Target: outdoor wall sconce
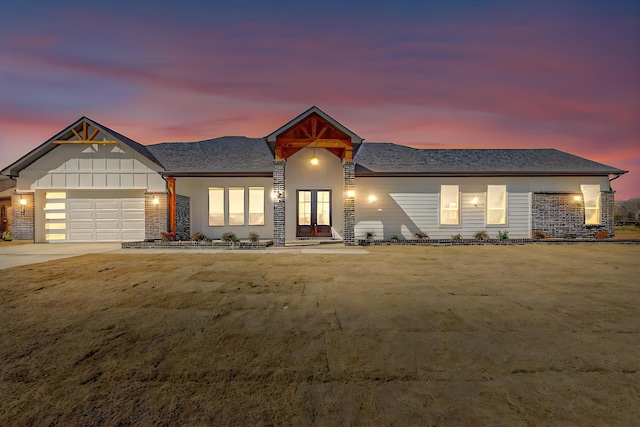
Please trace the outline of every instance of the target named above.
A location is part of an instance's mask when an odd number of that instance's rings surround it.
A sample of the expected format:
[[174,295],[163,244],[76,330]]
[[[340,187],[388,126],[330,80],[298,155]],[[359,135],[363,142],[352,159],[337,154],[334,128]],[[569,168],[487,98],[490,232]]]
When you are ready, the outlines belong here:
[[350,198],[354,198],[355,196],[355,191],[353,190],[348,190],[347,192],[347,196]]
[[581,200],[581,196],[577,195],[575,196],[574,197],[574,201],[576,202],[580,202]]
[[272,193],[272,200],[276,200],[277,201],[282,197],[282,193],[279,191],[274,190]]
[[377,199],[375,195],[370,195],[368,198],[369,202],[372,203],[376,201]]
[[479,200],[477,196],[473,196],[471,200],[471,203],[475,206],[473,207],[477,207]]
[[153,202],[152,200],[153,205],[157,205],[155,206],[159,205],[159,199],[155,196],[153,196]]
[[21,198],[19,203],[20,203],[21,206],[26,206],[27,204],[27,200],[25,198]]

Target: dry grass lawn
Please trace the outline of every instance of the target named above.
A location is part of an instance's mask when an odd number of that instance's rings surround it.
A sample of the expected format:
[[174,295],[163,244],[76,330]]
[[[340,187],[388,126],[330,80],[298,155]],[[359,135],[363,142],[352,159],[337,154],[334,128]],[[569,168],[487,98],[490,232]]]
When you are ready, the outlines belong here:
[[367,255],[329,255],[250,253],[91,255],[0,271],[0,425],[486,425],[499,426],[562,425],[637,425],[640,415],[640,245],[531,245],[521,246],[427,247],[371,247]]

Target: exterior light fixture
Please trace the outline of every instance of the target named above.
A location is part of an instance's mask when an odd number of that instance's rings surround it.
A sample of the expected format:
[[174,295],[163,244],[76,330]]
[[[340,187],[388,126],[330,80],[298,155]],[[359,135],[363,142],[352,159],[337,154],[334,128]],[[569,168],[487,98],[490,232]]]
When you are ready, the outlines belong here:
[[472,200],[471,198],[471,203],[476,207],[477,207],[478,201],[479,201],[477,196],[473,196]]
[[276,201],[280,199],[282,195],[283,194],[279,191],[274,190],[272,193],[272,200],[276,200]]
[[19,205],[26,206],[27,204],[27,200],[25,198],[21,198],[19,203],[21,204]]
[[159,199],[155,196],[153,196],[153,202],[152,200],[153,205],[159,205]]
[[355,196],[355,191],[353,190],[348,190],[347,192],[347,196],[350,198],[354,198]]
[[581,196],[577,195],[575,196],[574,197],[574,201],[578,202],[581,201]]
[[314,155],[310,160],[311,165],[318,165],[319,161],[319,159]]
[[375,195],[370,195],[368,198],[369,202],[372,203],[376,201],[377,199]]

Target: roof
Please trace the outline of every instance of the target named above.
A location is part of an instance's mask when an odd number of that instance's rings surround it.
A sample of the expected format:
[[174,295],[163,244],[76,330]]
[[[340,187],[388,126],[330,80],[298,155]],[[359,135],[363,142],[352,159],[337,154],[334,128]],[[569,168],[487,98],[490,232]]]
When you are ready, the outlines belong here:
[[268,146],[263,138],[250,138],[238,136],[229,136],[202,141],[187,143],[163,143],[146,146],[151,152],[164,166],[166,170],[165,175],[177,176],[223,174],[240,174],[244,175],[259,174],[271,175],[273,171],[273,156]]
[[0,175],[0,192],[7,190],[11,188],[16,187],[16,181],[7,177],[3,176]]
[[158,165],[162,167],[162,165],[145,146],[84,116],[40,145],[1,171],[1,175],[13,176],[17,176],[21,170],[25,168],[57,147],[53,142],[57,140],[67,140],[73,138],[73,134],[72,129],[74,129],[86,121],[95,128],[99,130],[132,149]]
[[627,173],[622,170],[554,149],[420,149],[389,143],[364,143],[360,148],[354,160],[356,164],[356,175],[417,175],[428,176],[461,175],[602,175]]

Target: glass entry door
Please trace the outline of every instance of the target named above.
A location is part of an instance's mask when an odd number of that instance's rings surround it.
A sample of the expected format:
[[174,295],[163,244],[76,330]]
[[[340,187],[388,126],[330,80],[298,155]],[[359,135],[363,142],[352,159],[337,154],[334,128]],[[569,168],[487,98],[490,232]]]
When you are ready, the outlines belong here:
[[331,237],[331,190],[298,190],[297,195],[297,226],[296,237]]

